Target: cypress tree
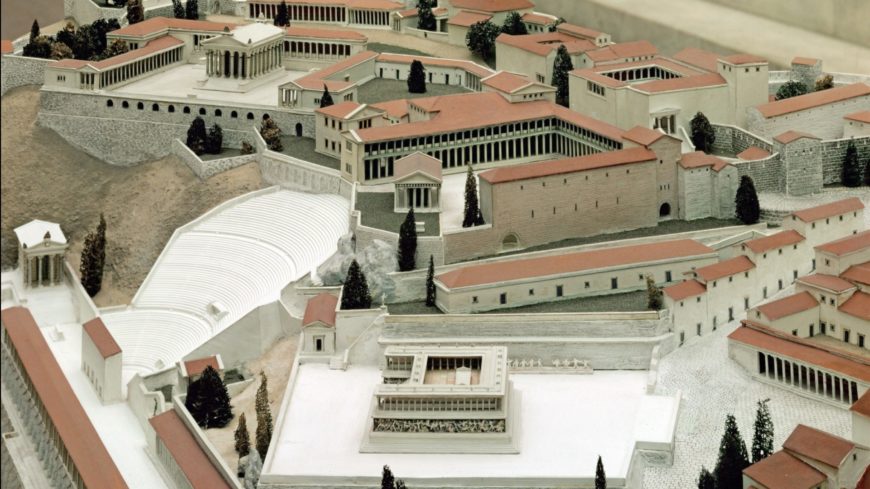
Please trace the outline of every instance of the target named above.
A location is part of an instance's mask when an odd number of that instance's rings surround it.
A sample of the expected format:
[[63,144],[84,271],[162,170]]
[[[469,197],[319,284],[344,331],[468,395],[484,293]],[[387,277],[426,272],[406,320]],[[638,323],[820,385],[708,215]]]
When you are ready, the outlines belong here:
[[216,370],[212,366],[207,366],[199,378],[191,384],[185,401],[185,405],[199,426],[207,429],[214,427],[220,428],[226,426],[233,417],[229,396],[225,385]]
[[716,482],[717,489],[742,489],[742,471],[750,465],[745,445],[738,428],[734,416],[729,414],[726,418],[725,429],[720,445],[717,463],[713,472]]
[[326,85],[324,83],[324,90],[320,100],[320,108],[324,108],[333,105],[334,103],[330,93]]
[[436,288],[434,282],[434,259],[433,255],[430,255],[430,261],[428,270],[427,274],[426,285],[426,305],[431,307],[436,305]]
[[30,33],[29,38],[29,42],[32,43],[40,34],[40,27],[37,20],[35,18],[32,24]]
[[365,276],[361,270],[357,261],[354,259],[349,266],[346,278],[343,285],[341,308],[346,310],[357,309],[370,309],[372,300]]
[[267,377],[264,372],[260,372],[262,380],[255,397],[255,409],[257,417],[257,425],[255,435],[255,447],[261,459],[265,459],[266,454],[271,440],[273,428],[271,410],[268,397]]
[[774,429],[770,411],[768,405],[769,399],[757,402],[757,407],[751,451],[752,459],[752,463],[756,463],[769,456],[774,452]]
[[736,217],[745,224],[753,224],[759,221],[760,215],[760,206],[755,188],[752,180],[749,176],[743,175],[741,179],[736,195],[735,201],[736,207]]
[[288,8],[285,1],[282,0],[277,9],[276,15],[274,19],[274,26],[284,27],[290,25],[289,18],[289,13]]
[[248,430],[247,430],[245,413],[241,413],[239,417],[237,428],[234,433],[235,445],[235,450],[240,457],[244,457],[250,453],[250,438]]
[[854,141],[850,140],[847,148],[842,167],[842,184],[847,187],[857,187],[861,185],[861,172],[858,158],[857,149],[854,144]]
[[400,271],[408,271],[416,269],[415,259],[417,247],[417,236],[414,211],[412,206],[408,212],[404,221],[400,227],[399,233],[398,250],[398,262]]
[[701,472],[699,476],[697,487],[699,489],[716,489],[716,481],[714,476],[704,467],[702,467]]
[[206,138],[205,149],[206,152],[212,154],[217,154],[221,153],[222,149],[222,128],[218,124],[214,124],[210,130]]
[[432,11],[434,0],[420,0],[418,4],[418,19],[417,28],[423,30],[432,31],[436,31],[437,21]]
[[512,10],[506,17],[501,30],[504,33],[512,35],[523,35],[528,34],[527,28],[523,22],[519,13]]
[[383,468],[381,485],[381,489],[395,489],[395,480],[393,475],[388,465],[384,465]]
[[648,301],[647,305],[648,309],[657,311],[661,309],[663,305],[663,297],[662,290],[656,284],[652,276],[648,275],[646,278]]
[[705,153],[710,153],[715,141],[715,134],[714,130],[706,116],[699,111],[693,118],[691,122],[691,140],[696,149]]
[[83,287],[92,298],[101,290],[101,285],[105,262],[105,251],[106,243],[105,234],[106,224],[102,214],[96,231],[89,233],[85,238],[81,254],[80,271],[81,277],[80,281]]
[[411,64],[407,84],[409,93],[425,93],[426,91],[425,69],[422,63],[418,60],[413,60]]
[[198,5],[198,0],[187,0],[185,14],[186,19],[196,20],[199,18]]
[[864,169],[864,177],[863,181],[865,186],[870,186],[870,156],[869,154],[865,162]]
[[595,485],[595,489],[606,489],[607,486],[606,477],[602,461],[601,456],[599,455],[596,468]]
[[556,103],[565,107],[569,107],[569,73],[574,67],[566,47],[563,44],[559,46],[554,62],[553,70],[552,85],[557,88],[556,97]]
[[173,14],[174,18],[181,19],[185,19],[185,9],[180,0],[172,0],[173,8]]
[[192,151],[198,155],[205,153],[207,136],[205,122],[201,117],[197,116],[192,122],[188,130],[186,144]]
[[465,189],[465,196],[464,215],[462,227],[470,227],[484,224],[481,212],[480,213],[477,191],[477,186],[471,163],[467,168],[467,175]]

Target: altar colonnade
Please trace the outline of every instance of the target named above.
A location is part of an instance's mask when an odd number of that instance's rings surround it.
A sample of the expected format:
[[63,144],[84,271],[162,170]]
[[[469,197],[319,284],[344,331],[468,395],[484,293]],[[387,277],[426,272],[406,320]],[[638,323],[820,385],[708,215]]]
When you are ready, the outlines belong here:
[[249,79],[257,77],[282,67],[282,46],[280,42],[257,48],[245,49],[228,49],[223,47],[207,48],[206,55],[208,76]]

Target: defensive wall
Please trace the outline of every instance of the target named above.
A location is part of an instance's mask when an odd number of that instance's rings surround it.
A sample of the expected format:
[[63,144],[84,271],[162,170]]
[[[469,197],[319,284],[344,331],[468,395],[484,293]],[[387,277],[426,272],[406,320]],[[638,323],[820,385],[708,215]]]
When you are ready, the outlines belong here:
[[10,54],[5,54],[0,59],[0,96],[5,95],[8,90],[21,86],[30,85],[42,85],[44,81],[44,77],[45,67],[54,61],[49,59],[27,57]]

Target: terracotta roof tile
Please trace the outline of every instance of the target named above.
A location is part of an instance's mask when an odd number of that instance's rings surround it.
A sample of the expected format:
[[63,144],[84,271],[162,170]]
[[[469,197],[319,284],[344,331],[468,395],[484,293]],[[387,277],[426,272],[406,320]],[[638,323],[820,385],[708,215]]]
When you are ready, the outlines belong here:
[[101,355],[104,359],[120,353],[122,350],[106,327],[101,318],[97,317],[87,322],[83,325],[83,329],[94,344]]
[[834,371],[865,382],[870,382],[870,361],[865,356],[861,357],[830,348],[825,348],[819,344],[798,338],[751,321],[743,320],[741,325],[728,336],[729,340],[740,342],[764,350]]
[[745,150],[737,154],[737,158],[748,161],[765,159],[771,156],[770,152],[766,150],[756,146],[750,146]]
[[408,18],[417,17],[419,14],[419,9],[415,8],[410,9],[402,10],[396,13],[403,18]]
[[866,417],[870,418],[870,390],[867,390],[850,408],[851,411],[858,413]]
[[842,256],[866,249],[870,247],[870,229],[856,234],[848,236],[844,238],[821,245],[815,247],[816,250],[825,252],[837,256]]
[[239,24],[213,22],[209,21],[181,19],[163,17],[153,17],[143,21],[123,27],[109,33],[110,37],[117,36],[144,37],[162,31],[170,29],[185,30],[189,31],[220,32],[225,28],[232,30],[241,25]]
[[475,63],[471,61],[433,57],[410,55],[404,54],[382,53],[377,57],[377,61],[383,62],[400,63],[409,65],[415,60],[419,60],[425,67],[430,66],[451,67],[465,70],[482,78],[494,74],[495,71]]
[[590,68],[585,69],[579,69],[571,71],[570,74],[580,77],[611,88],[616,88],[628,86],[628,84],[611,77],[599,73],[595,70]]
[[853,283],[858,283],[864,285],[870,285],[870,261],[864,263],[851,266],[839,276]]
[[706,293],[706,287],[696,280],[690,279],[691,280],[686,280],[678,284],[669,286],[664,288],[663,291],[667,296],[676,301],[682,300],[691,297],[697,296]]
[[480,14],[465,11],[461,11],[447,21],[447,25],[454,25],[468,27],[480,22],[484,22],[490,20],[493,16]]
[[846,457],[855,447],[855,443],[820,430],[799,424],[783,444],[784,449],[813,460],[817,461],[834,468],[839,468]]
[[794,57],[790,64],[797,64],[802,65],[813,66],[820,61],[819,59],[806,57]]
[[655,130],[640,126],[636,126],[623,134],[623,139],[631,141],[647,147],[664,137],[669,136],[660,130]]
[[768,489],[814,489],[827,480],[827,476],[810,465],[789,454],[785,451],[779,451],[743,470],[743,474]]
[[84,486],[92,488],[120,489],[128,487],[67,380],[57,361],[29,310],[22,307],[11,307],[0,311],[0,319],[34,389],[80,475]]
[[335,326],[336,320],[336,307],[338,303],[338,297],[327,293],[322,293],[311,298],[307,303],[303,319],[302,326],[304,327],[318,321],[328,326]]
[[542,56],[546,56],[553,51],[557,50],[563,44],[571,55],[596,49],[596,45],[588,40],[581,40],[571,36],[557,32],[546,32],[542,33],[521,35],[500,34],[497,38],[495,42],[508,45]]
[[728,165],[728,163],[722,159],[714,155],[707,154],[701,151],[695,151],[695,152],[683,154],[678,162],[681,167],[687,169],[691,169],[707,167],[712,167],[714,171],[719,171]]
[[706,266],[695,269],[694,272],[699,278],[705,282],[709,282],[740,273],[753,269],[755,266],[751,260],[745,256],[741,255],[730,259]]
[[545,161],[495,168],[480,173],[479,177],[493,184],[524,180],[554,175],[584,171],[594,169],[654,161],[656,160],[656,154],[648,149],[639,147],[628,149],[602,152],[584,156]]
[[187,373],[188,377],[199,375],[209,366],[220,373],[221,368],[216,355],[187,361],[184,362],[185,369]]
[[756,106],[756,108],[765,118],[769,118],[830,104],[848,99],[870,95],[870,85],[858,82],[854,84],[831,88],[826,90],[810,93]]
[[372,51],[363,51],[334,64],[299,78],[291,82],[305,89],[313,90],[322,89],[325,84],[331,90],[342,90],[352,85],[352,83],[338,80],[328,80],[327,78],[359,64],[377,57],[379,54]]
[[230,489],[230,486],[197,442],[177,413],[173,409],[151,418],[149,422],[154,429],[156,435],[163,443],[193,489]]
[[848,281],[836,276],[823,274],[813,274],[798,278],[798,282],[820,288],[823,288],[836,293],[841,293],[856,287]]
[[857,291],[845,302],[839,307],[839,311],[843,312],[850,315],[866,321],[870,321],[870,294],[861,291]]
[[525,13],[521,18],[523,22],[531,24],[542,25],[548,25],[554,23],[557,19],[554,17],[546,14],[534,13]]
[[601,74],[606,74],[619,71],[630,68],[655,67],[660,67],[683,76],[688,77],[696,75],[708,74],[703,70],[686,66],[673,60],[673,59],[658,55],[653,58],[636,61],[631,61],[616,63],[611,63],[598,65],[592,68],[592,70]]
[[384,111],[391,117],[400,119],[408,115],[408,108],[407,99],[398,99],[396,100],[371,104],[370,107]]
[[356,113],[360,108],[364,107],[364,105],[354,101],[344,101],[324,108],[319,108],[315,109],[315,112],[331,117],[339,119],[346,119],[352,114]]
[[774,137],[774,140],[783,144],[788,144],[794,141],[804,138],[817,139],[821,139],[813,135],[805,132],[803,132],[790,130],[785,132]]
[[682,62],[705,70],[711,72],[718,72],[718,60],[720,57],[718,54],[696,48],[686,48],[672,56],[677,60]]
[[699,75],[652,81],[633,85],[631,86],[640,91],[648,93],[658,93],[672,91],[720,86],[726,84],[725,79],[717,73],[708,73]]
[[823,219],[837,216],[864,209],[864,204],[858,197],[853,197],[821,205],[808,208],[793,212],[792,215],[805,222],[814,222]]
[[766,59],[758,56],[747,54],[737,54],[719,58],[728,63],[735,65],[753,64],[762,63],[767,63]]
[[818,307],[818,301],[809,292],[806,291],[792,295],[757,306],[757,310],[761,312],[768,320],[773,321]]
[[440,160],[418,151],[407,156],[395,160],[394,165],[395,166],[394,175],[395,181],[419,171],[441,182],[442,177],[442,164]]
[[491,12],[491,13],[533,8],[534,4],[528,0],[450,0],[450,2],[455,8]]
[[291,37],[311,38],[322,39],[336,39],[349,40],[366,41],[368,37],[358,32],[350,30],[330,29],[293,26],[289,26],[285,28],[285,35]]
[[462,267],[437,276],[437,280],[449,288],[458,288],[492,284],[524,279],[582,272],[616,266],[683,258],[709,256],[716,253],[712,249],[693,240],[686,239],[645,244],[592,250],[542,257],[511,260]]
[[865,123],[870,123],[870,110],[863,111],[852,113],[844,116],[845,119]]
[[93,61],[70,59],[65,59],[56,61],[48,66],[54,68],[63,68],[78,69],[85,66],[89,66],[97,70],[104,70],[128,62],[137,60],[160,51],[179,46],[184,45],[184,42],[170,35],[167,35],[150,41],[143,47],[109,58],[99,61]]
[[806,240],[801,234],[793,230],[784,230],[771,235],[747,241],[743,245],[755,253],[763,253],[767,251],[793,245]]
[[585,39],[593,40],[603,34],[602,32],[589,28],[564,22],[556,26],[557,31],[569,35]]
[[525,76],[505,71],[502,71],[481,80],[482,84],[506,93],[513,93],[532,84]]
[[8,54],[12,53],[14,49],[13,46],[12,42],[9,40],[5,40],[0,41],[0,54]]
[[602,62],[645,56],[653,56],[659,53],[657,49],[651,42],[644,40],[612,44],[586,53],[590,59],[596,62]]

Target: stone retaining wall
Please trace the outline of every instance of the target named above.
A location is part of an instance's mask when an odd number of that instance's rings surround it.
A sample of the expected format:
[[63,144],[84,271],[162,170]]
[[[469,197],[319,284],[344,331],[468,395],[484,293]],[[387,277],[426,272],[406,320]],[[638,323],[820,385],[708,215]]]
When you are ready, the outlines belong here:
[[774,152],[772,142],[762,138],[736,126],[719,124],[712,124],[716,138],[713,147],[715,153],[738,154],[751,146],[756,146],[772,153]]
[[220,173],[257,160],[258,156],[256,153],[209,160],[203,160],[191,150],[179,139],[174,139],[172,143],[172,153],[179,157],[202,181]]
[[865,163],[870,156],[870,137],[862,137],[860,138],[849,138],[829,140],[821,142],[823,177],[824,184],[840,183],[842,178],[842,166],[849,140],[853,140],[858,151],[859,160],[862,170]]
[[8,54],[2,56],[2,61],[0,61],[0,96],[4,95],[9,90],[20,86],[31,85],[42,85],[44,81],[45,66],[54,60],[19,56]]

